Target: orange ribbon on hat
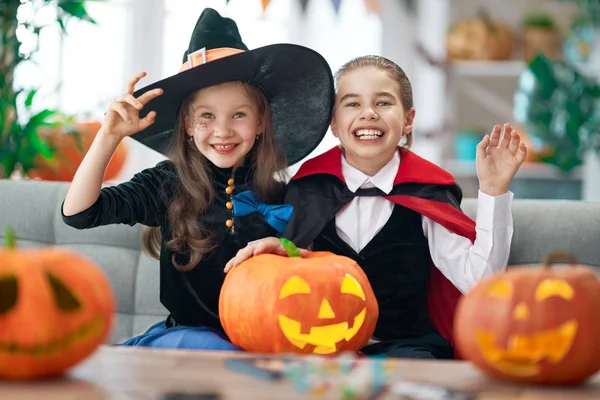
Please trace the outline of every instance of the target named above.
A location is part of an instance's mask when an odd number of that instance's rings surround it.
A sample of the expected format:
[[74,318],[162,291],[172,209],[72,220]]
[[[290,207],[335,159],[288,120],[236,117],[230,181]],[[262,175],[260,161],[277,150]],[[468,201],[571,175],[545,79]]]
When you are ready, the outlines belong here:
[[183,64],[178,72],[181,72],[206,63],[222,58],[245,52],[245,50],[238,49],[234,48],[225,47],[223,48],[218,48],[207,50],[203,48],[195,52],[188,55],[188,61]]

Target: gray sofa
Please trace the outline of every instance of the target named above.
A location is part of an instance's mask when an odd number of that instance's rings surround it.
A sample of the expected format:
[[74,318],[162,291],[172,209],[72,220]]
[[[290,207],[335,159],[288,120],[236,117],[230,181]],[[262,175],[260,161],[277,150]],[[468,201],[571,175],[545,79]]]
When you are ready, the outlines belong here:
[[[0,180],[0,239],[3,243],[5,227],[10,225],[15,232],[20,246],[54,245],[73,249],[91,258],[105,270],[114,288],[118,301],[116,324],[110,339],[110,343],[117,343],[142,332],[150,325],[164,318],[167,313],[158,300],[159,281],[158,261],[147,258],[140,250],[139,226],[132,227],[125,225],[100,227],[96,229],[80,231],[65,225],[61,219],[60,208],[69,184],[40,181],[20,181]],[[573,253],[583,263],[600,268],[600,203],[589,203],[565,200],[514,200],[513,207],[515,228],[509,265],[539,263],[550,250],[563,249]],[[477,207],[475,199],[464,199],[463,210],[473,218]]]

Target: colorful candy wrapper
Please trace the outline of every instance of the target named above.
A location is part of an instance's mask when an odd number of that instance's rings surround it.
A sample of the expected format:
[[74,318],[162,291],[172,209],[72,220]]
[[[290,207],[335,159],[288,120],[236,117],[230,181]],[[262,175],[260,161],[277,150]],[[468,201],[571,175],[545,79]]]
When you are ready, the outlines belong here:
[[326,397],[346,400],[365,399],[373,399],[377,395],[385,391],[387,387],[388,376],[391,371],[390,364],[385,359],[359,358],[355,353],[344,353],[335,358],[316,356],[311,356],[291,362],[287,365],[284,371],[285,376],[289,379],[296,390],[308,394],[313,400]]

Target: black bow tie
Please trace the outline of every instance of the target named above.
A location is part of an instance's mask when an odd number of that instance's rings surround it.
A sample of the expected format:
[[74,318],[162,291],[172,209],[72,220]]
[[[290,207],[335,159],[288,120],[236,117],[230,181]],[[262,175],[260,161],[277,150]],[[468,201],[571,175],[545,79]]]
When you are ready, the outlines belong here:
[[354,192],[354,196],[386,196],[387,194],[380,189],[376,187],[371,187],[373,188],[360,188],[355,191],[357,192]]

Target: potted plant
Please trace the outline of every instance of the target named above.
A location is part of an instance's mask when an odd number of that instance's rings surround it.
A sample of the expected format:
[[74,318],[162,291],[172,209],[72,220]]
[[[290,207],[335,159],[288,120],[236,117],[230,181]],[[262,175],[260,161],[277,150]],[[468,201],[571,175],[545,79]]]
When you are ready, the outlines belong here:
[[562,40],[560,31],[555,18],[551,14],[543,12],[533,12],[526,15],[522,22],[523,34],[523,46],[524,58],[526,62],[532,61],[538,54],[542,54],[551,59],[558,60],[562,59]]
[[[26,30],[37,42],[41,31],[49,25],[39,25],[35,17],[41,12],[53,7],[56,14],[55,23],[61,27],[63,34],[70,19],[74,18],[96,24],[86,10],[86,0],[9,0],[0,3],[0,178],[9,178],[16,172],[25,177],[35,166],[40,157],[57,163],[61,162],[55,158],[56,150],[44,137],[42,131],[60,128],[66,133],[75,133],[76,129],[71,129],[73,118],[53,109],[34,110],[33,106],[39,87],[25,88],[16,88],[14,84],[15,70],[24,63],[31,62],[33,57],[38,50],[39,41],[30,53],[21,52],[21,42],[17,34],[17,30]],[[20,9],[28,11],[31,17],[17,18]]]

